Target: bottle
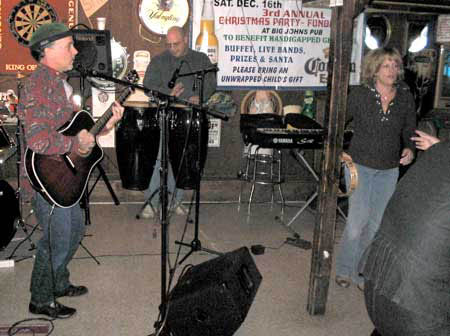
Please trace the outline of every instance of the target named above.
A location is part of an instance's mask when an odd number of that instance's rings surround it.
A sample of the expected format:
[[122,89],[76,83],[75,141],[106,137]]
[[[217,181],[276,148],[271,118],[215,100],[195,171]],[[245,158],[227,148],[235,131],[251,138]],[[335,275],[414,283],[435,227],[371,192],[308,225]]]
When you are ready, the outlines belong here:
[[212,0],[205,0],[203,6],[200,27],[200,32],[196,39],[195,46],[196,51],[202,52],[208,55],[212,64],[216,64],[218,61],[218,40],[215,34],[214,23],[214,9]]
[[316,110],[315,105],[314,96],[314,92],[311,90],[307,90],[305,91],[304,102],[302,112],[302,114],[312,119],[315,119]]

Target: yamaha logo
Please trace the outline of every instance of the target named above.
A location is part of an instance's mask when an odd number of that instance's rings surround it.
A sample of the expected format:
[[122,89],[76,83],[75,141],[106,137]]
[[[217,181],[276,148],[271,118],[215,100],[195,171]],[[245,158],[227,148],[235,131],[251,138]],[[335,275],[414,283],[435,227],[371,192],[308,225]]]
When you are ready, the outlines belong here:
[[293,143],[293,139],[287,138],[274,138],[273,141],[275,143],[283,143],[288,144]]

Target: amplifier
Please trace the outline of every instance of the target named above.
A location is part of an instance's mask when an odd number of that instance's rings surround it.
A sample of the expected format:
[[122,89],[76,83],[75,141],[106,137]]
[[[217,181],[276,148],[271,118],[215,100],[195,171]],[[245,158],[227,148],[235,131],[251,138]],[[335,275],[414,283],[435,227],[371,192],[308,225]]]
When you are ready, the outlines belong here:
[[247,248],[243,247],[193,267],[188,270],[169,294],[169,298],[166,328],[170,331],[170,335],[177,336],[230,336],[234,334],[246,317],[261,282],[262,278]]
[[73,65],[74,65],[74,70],[69,71],[69,76],[74,76],[79,75],[76,69],[80,68],[86,71],[94,71],[107,76],[112,76],[111,34],[109,30],[92,30],[88,29],[78,30],[74,29],[73,31],[74,47],[77,49],[78,53],[75,57]]

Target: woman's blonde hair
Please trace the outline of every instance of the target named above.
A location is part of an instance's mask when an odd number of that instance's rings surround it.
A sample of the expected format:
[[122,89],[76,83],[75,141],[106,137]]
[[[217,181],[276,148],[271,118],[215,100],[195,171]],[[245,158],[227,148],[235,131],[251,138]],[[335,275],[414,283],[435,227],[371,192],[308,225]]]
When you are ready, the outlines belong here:
[[394,48],[379,48],[369,52],[364,59],[362,74],[362,82],[365,84],[373,84],[375,81],[376,74],[379,70],[383,62],[387,59],[391,59],[397,63],[399,67],[398,80],[402,80],[404,77],[404,73],[403,62],[400,54],[398,50]]

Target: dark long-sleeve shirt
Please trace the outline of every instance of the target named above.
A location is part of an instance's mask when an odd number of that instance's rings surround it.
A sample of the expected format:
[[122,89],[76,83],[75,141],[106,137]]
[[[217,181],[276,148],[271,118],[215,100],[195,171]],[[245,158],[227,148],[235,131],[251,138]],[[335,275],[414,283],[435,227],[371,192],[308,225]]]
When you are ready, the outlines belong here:
[[366,253],[365,264],[363,272],[365,278],[371,280],[376,288],[377,292],[406,309],[421,314],[432,315],[434,319],[448,323],[450,319],[450,142],[446,141],[434,145],[421,155],[399,182],[396,190],[388,204],[380,228]]
[[[35,72],[30,75],[24,83],[18,108],[18,115],[23,125],[25,142],[22,146],[22,155],[26,144],[33,152],[51,155],[77,151],[79,146],[77,138],[62,135],[57,130],[73,116],[74,106],[67,96],[64,84],[66,78],[65,74],[56,71],[43,65],[39,65]],[[22,196],[25,200],[29,200],[33,196],[32,188],[27,178],[23,165],[24,161],[22,156],[21,179],[21,188]]]
[[387,113],[383,112],[380,96],[374,87],[363,85],[353,88],[349,94],[347,115],[348,119],[353,118],[353,126],[354,134],[349,148],[349,152],[354,162],[375,169],[391,169],[399,166],[400,157],[403,148],[409,148],[414,151],[414,145],[410,138],[414,134],[414,130],[416,126],[416,116],[414,100],[409,90],[406,85],[398,84],[396,95],[390,104]]
[[[207,55],[203,53],[188,49],[187,54],[178,58],[173,56],[169,51],[165,51],[161,54],[154,57],[147,68],[143,84],[147,89],[155,90],[168,95],[172,90],[167,86],[175,70],[180,67],[180,71],[180,75],[187,73],[211,68],[212,65]],[[176,83],[181,82],[185,89],[179,98],[186,101],[193,96],[200,96],[200,84],[195,82],[196,75],[178,77]],[[203,93],[204,91],[203,102],[206,102],[211,95],[215,92],[217,83],[215,72],[208,72],[205,76]],[[184,61],[182,65],[179,65]]]

